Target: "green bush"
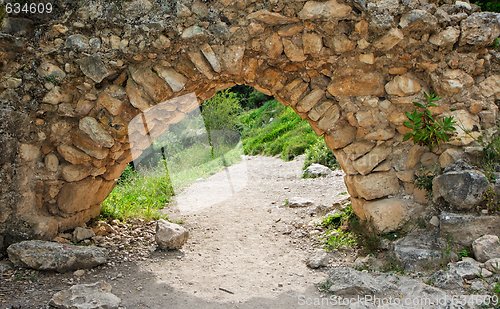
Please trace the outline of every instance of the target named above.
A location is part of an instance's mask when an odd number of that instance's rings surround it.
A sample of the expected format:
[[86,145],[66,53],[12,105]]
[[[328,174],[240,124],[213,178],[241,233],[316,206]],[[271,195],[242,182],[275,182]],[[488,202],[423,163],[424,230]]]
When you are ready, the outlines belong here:
[[438,106],[435,102],[441,99],[441,98],[432,93],[430,94],[425,93],[426,102],[414,102],[416,109],[412,112],[406,112],[406,115],[409,120],[404,122],[404,125],[412,130],[404,135],[404,141],[412,139],[415,144],[428,146],[431,150],[442,142],[447,142],[450,138],[453,132],[455,132],[455,122],[453,117],[446,117],[442,119],[435,119],[432,114],[429,108]]
[[474,3],[480,6],[482,11],[499,12],[500,12],[500,2],[499,2],[495,0],[478,0],[474,2]]
[[332,151],[328,147],[323,139],[319,139],[319,140],[305,151],[306,158],[304,164],[304,170],[312,164],[315,163],[321,164],[328,167],[332,169],[336,169],[339,167],[336,159]]

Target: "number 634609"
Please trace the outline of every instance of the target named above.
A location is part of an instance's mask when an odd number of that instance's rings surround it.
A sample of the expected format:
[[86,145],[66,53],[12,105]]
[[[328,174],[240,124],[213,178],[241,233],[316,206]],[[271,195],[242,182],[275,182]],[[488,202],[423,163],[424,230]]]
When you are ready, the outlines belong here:
[[18,14],[22,13],[27,14],[49,14],[53,11],[53,7],[52,3],[48,2],[50,3],[23,3],[25,4],[17,3],[6,3],[5,6],[5,10],[7,14]]

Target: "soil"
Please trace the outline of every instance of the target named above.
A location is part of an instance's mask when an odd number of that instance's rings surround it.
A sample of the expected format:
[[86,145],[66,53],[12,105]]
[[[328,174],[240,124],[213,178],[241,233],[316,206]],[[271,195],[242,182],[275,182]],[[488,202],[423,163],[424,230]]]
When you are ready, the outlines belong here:
[[[135,221],[125,224],[114,222],[116,233],[97,241],[98,245],[108,247],[112,253],[112,260],[106,265],[87,271],[81,276],[72,273],[60,274],[13,268],[4,272],[0,279],[0,308],[44,308],[54,293],[77,283],[92,283],[102,279],[113,286],[113,293],[120,297],[124,308],[301,308],[301,300],[321,297],[317,286],[326,276],[325,269],[313,270],[306,266],[305,261],[309,255],[321,246],[316,228],[313,223],[321,217],[321,210],[337,207],[348,198],[341,171],[335,171],[332,176],[310,179],[302,179],[303,157],[287,163],[275,157],[245,157],[242,162],[232,166],[204,180],[199,180],[177,196],[175,202],[164,210],[171,220],[181,221],[190,232],[190,240],[180,251],[157,251],[154,242],[154,222]],[[314,205],[306,208],[286,208],[286,200],[294,197],[309,198]],[[351,263],[355,257],[355,250],[336,253],[332,265]],[[7,260],[0,262],[0,274],[2,268],[10,268]]]

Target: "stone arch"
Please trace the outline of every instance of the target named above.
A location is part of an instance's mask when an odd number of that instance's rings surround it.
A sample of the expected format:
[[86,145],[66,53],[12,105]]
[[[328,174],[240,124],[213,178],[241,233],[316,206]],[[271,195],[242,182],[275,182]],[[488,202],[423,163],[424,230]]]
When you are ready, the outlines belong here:
[[[355,213],[362,219],[376,221],[379,233],[396,229],[410,217],[425,210],[426,198],[413,184],[415,169],[435,163],[445,165],[473,141],[462,132],[449,143],[433,151],[403,141],[405,112],[413,109],[412,102],[422,98],[423,91],[434,90],[445,98],[433,112],[437,115],[452,114],[476,134],[495,129],[500,91],[499,56],[487,48],[500,33],[500,15],[491,13],[481,13],[476,6],[409,2],[405,4],[382,4],[375,1],[276,1],[266,2],[217,0],[206,3],[198,0],[180,0],[167,7],[148,0],[136,0],[125,3],[100,4],[90,9],[84,6],[76,8],[65,17],[42,25],[45,31],[36,42],[30,38],[30,27],[1,38],[4,57],[0,99],[4,107],[2,111],[2,188],[0,192],[0,233],[8,243],[27,238],[52,238],[59,232],[79,225],[98,215],[101,203],[110,192],[125,166],[131,159],[129,134],[147,134],[138,130],[130,133],[128,123],[135,117],[162,102],[194,93],[200,101],[211,97],[218,90],[237,84],[249,85],[292,107],[302,118],[307,119],[317,134],[324,136],[347,175],[346,180]],[[165,105],[158,120],[176,122],[195,105]],[[9,23],[23,22],[12,18]]]

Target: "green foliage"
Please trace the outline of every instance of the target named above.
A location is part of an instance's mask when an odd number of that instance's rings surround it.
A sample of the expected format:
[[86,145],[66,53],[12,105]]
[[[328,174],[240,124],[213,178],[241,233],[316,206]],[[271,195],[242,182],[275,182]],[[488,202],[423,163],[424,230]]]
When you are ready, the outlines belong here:
[[318,163],[336,170],[339,166],[337,161],[332,151],[328,147],[323,139],[318,139],[317,142],[310,147],[305,151],[305,156],[304,169],[305,169],[314,163]]
[[414,183],[417,188],[423,190],[427,191],[428,195],[432,194],[432,185],[433,179],[440,173],[439,168],[437,168],[433,170],[427,169],[421,169],[416,173],[415,177],[415,181]]
[[493,293],[498,297],[500,297],[500,282],[496,282],[493,289]]
[[326,229],[322,237],[323,237],[324,245],[326,250],[332,250],[336,249],[353,247],[357,244],[356,240],[354,236],[349,229],[349,222],[354,216],[352,209],[352,206],[349,205],[340,211],[329,214],[324,217],[321,223],[321,226]]
[[482,11],[499,12],[500,12],[500,2],[499,2],[496,0],[478,0],[474,2],[474,3],[480,6]]
[[497,50],[500,50],[500,38],[496,38],[493,43],[493,46],[492,47]]
[[412,112],[406,112],[406,115],[409,120],[404,122],[404,125],[412,130],[412,131],[404,135],[404,141],[412,139],[415,144],[428,146],[431,150],[435,147],[439,145],[440,142],[447,142],[455,130],[455,121],[453,117],[446,117],[442,119],[435,119],[432,114],[429,108],[438,106],[435,102],[441,99],[441,98],[432,93],[430,94],[425,93],[426,102],[414,102],[416,109]]
[[155,220],[162,217],[159,210],[163,208],[173,195],[173,190],[168,173],[163,172],[160,170],[149,171],[143,174],[131,170],[131,166],[128,166],[123,177],[121,177],[118,184],[102,204],[101,212],[101,216],[106,218],[122,220],[126,220],[132,218],[142,218],[148,220]]
[[209,135],[210,144],[238,143],[240,137],[239,134],[234,134],[241,131],[241,124],[238,117],[242,111],[238,95],[226,89],[217,93],[214,97],[204,102],[202,106],[202,114],[205,124],[206,129]]
[[244,128],[242,135],[244,153],[250,155],[280,155],[283,160],[292,160],[297,156],[302,154],[313,145],[317,143],[320,138],[314,132],[308,123],[300,118],[292,109],[284,106],[275,100],[272,100],[267,102],[260,108],[246,112],[240,118]]
[[470,257],[471,255],[471,253],[469,249],[468,248],[465,248],[461,249],[458,253],[458,255],[461,257]]

